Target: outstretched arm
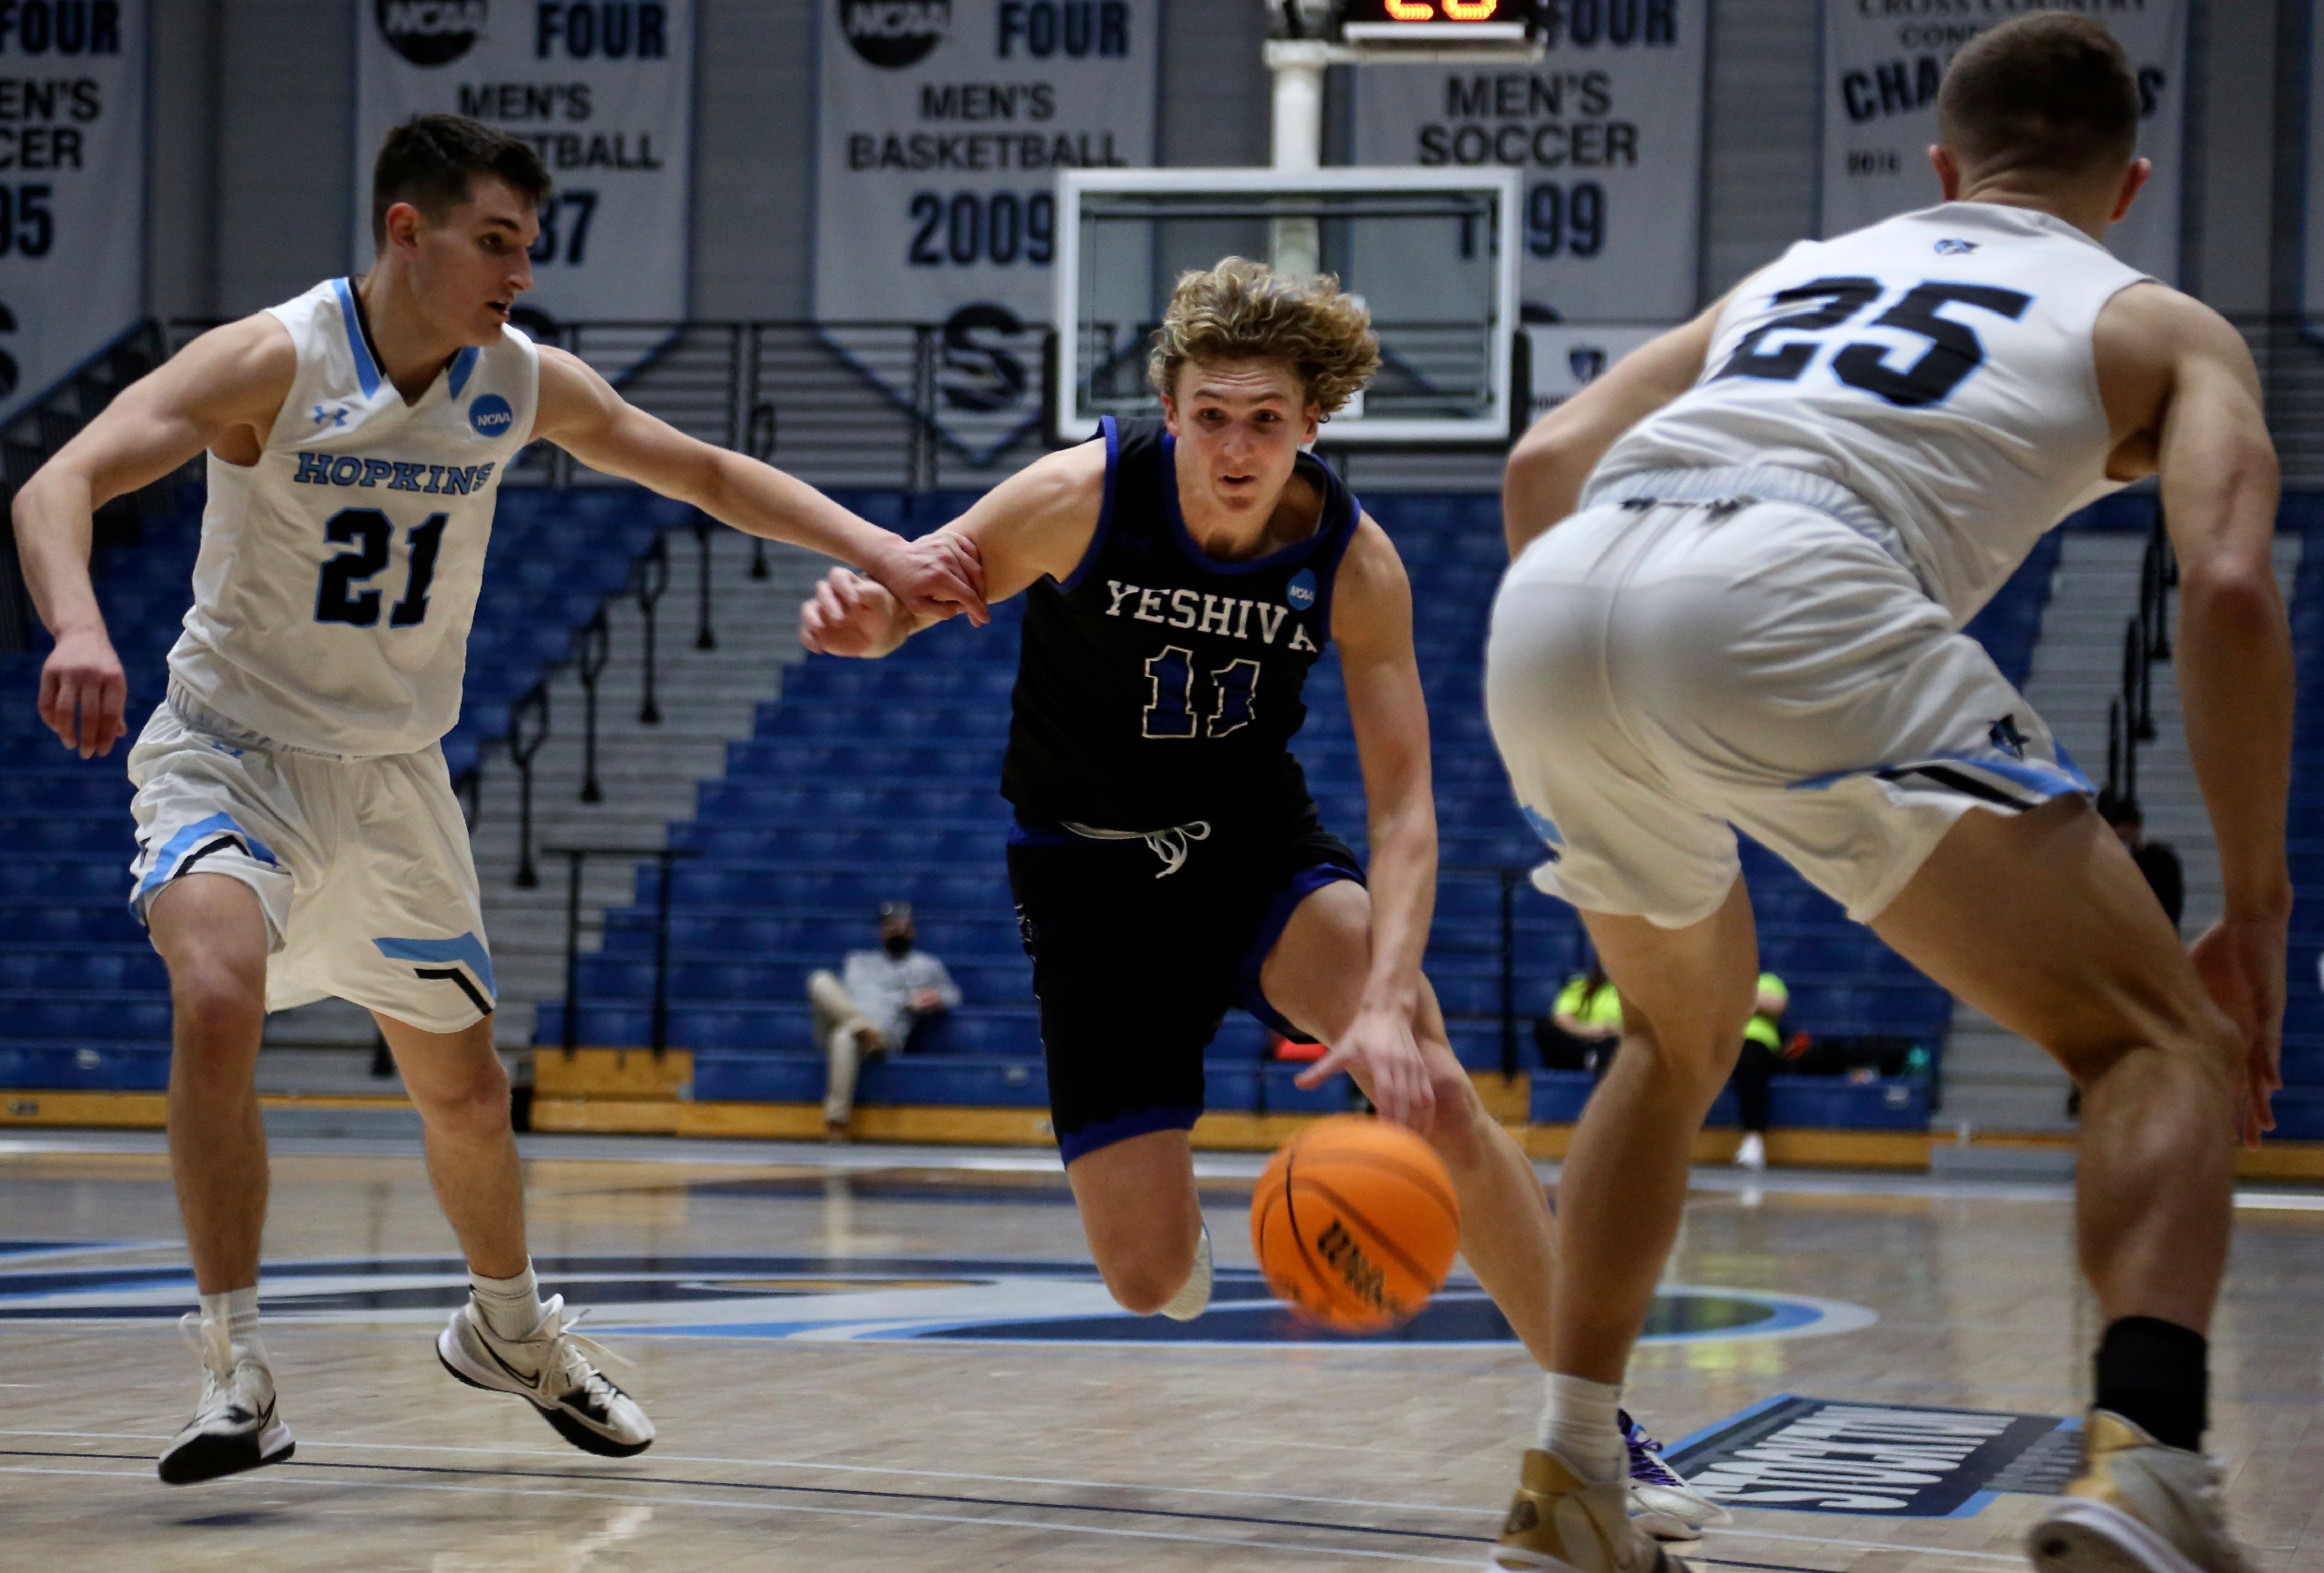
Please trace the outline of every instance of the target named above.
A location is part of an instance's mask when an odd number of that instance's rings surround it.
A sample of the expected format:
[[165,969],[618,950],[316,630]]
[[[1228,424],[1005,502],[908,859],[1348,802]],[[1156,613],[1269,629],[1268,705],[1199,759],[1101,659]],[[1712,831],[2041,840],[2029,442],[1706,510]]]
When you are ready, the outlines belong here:
[[1692,387],[1702,375],[1725,299],[1688,322],[1641,346],[1532,426],[1511,449],[1503,487],[1505,535],[1513,560],[1536,537],[1574,511],[1588,477],[1612,445],[1632,427]]
[[106,753],[125,730],[126,681],[94,596],[88,568],[95,510],[107,502],[158,480],[210,447],[246,449],[254,461],[291,385],[297,359],[288,331],[272,317],[262,314],[213,330],[125,390],[38,471],[14,499],[12,516],[20,559],[35,608],[57,643],[42,669],[38,713],[65,745],[85,758]]
[[2269,1098],[2281,1081],[2279,1067],[2291,889],[2286,843],[2294,676],[2289,625],[2271,559],[2280,486],[2277,462],[2265,425],[2256,370],[2240,335],[2211,309],[2163,287],[2138,286],[2120,293],[2103,312],[2096,339],[2100,384],[2117,432],[2116,472],[2159,469],[2163,515],[2180,563],[2181,607],[2175,650],[2190,754],[2215,830],[2227,907],[2219,924],[2198,939],[2191,954],[2209,990],[2246,1038],[2247,1070],[2242,1134],[2251,1143],[2273,1124]]
[[1332,636],[1338,645],[1366,795],[1370,859],[1371,952],[1355,1020],[1325,1058],[1296,1079],[1312,1087],[1351,1061],[1366,1065],[1383,1116],[1425,1131],[1433,1107],[1433,1089],[1413,1032],[1422,991],[1421,965],[1433,918],[1438,856],[1426,708],[1416,659],[1409,579],[1386,532],[1368,516],[1363,518],[1337,572],[1333,592]]
[[963,612],[980,624],[987,618],[982,569],[964,541],[929,538],[911,543],[857,516],[811,486],[756,459],[695,440],[625,401],[598,373],[570,353],[546,345],[540,348],[540,380],[535,434],[565,449],[591,467],[637,482],[660,494],[687,502],[739,531],[801,546],[855,566],[891,590],[917,613],[934,620]]
[[[1044,457],[1002,482],[929,540],[956,540],[982,564],[991,601],[1006,600],[1045,576],[1061,580],[1071,575],[1093,540],[1101,509],[1105,475],[1105,444],[1094,441]],[[885,588],[843,570],[833,570],[802,609],[800,637],[807,648],[818,653],[872,658],[884,657],[936,619],[905,606]]]

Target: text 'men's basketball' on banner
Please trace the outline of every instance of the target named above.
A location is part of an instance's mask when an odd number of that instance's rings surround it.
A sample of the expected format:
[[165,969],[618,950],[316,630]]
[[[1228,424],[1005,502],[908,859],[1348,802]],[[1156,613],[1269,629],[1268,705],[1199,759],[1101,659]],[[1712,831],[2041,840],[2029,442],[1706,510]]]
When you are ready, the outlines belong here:
[[1368,64],[1356,69],[1354,160],[1358,164],[1518,168],[1525,175],[1520,295],[1528,320],[1671,322],[1692,314],[1697,300],[1708,0],[1568,0],[1548,9],[1547,52],[1538,63]]
[[[1042,335],[1053,313],[1053,266],[1061,225],[1054,190],[1060,168],[1146,166],[1154,162],[1160,0],[820,0],[813,311],[826,338],[900,399],[934,396],[938,426],[949,440],[979,457],[1005,445],[1039,418]],[[911,332],[872,324],[928,324],[938,329],[932,369]]]
[[1945,0],[1942,4],[1896,5],[1879,0],[1824,0],[1821,233],[1829,238],[1899,213],[1935,205],[1942,199],[1926,151],[1938,136],[1937,96],[1943,71],[1954,54],[1980,32],[2024,12],[2044,9],[2089,14],[2103,22],[2123,45],[2138,81],[2143,110],[2138,151],[2154,162],[2153,174],[2127,218],[2110,234],[2106,244],[2121,259],[2170,283],[2178,279],[2186,66],[2185,0]]
[[687,316],[688,295],[695,0],[355,0],[358,70],[355,232],[351,238],[351,264],[360,272],[374,254],[369,198],[373,162],[388,130],[416,113],[462,114],[527,141],[538,149],[556,185],[533,252],[535,287],[519,301],[520,322],[592,320],[675,320]]
[[113,0],[106,4],[0,6],[0,419],[11,418],[143,316],[148,30],[146,0]]

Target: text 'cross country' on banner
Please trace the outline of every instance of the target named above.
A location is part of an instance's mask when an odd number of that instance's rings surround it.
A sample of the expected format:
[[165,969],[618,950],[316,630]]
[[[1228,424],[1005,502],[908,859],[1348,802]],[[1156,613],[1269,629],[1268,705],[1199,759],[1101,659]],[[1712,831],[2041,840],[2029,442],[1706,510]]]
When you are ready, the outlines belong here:
[[[932,398],[936,426],[949,442],[980,461],[1024,432],[1040,418],[1042,338],[1053,313],[1053,269],[1061,224],[1054,190],[1060,168],[1146,167],[1155,161],[1160,0],[823,0],[816,33],[819,54],[813,313],[826,338],[902,403]],[[915,323],[939,329],[932,388],[915,388],[919,367],[912,335],[877,326]]]
[[[536,333],[561,322],[673,322],[687,315],[696,5],[692,0],[359,0],[355,8],[358,69],[353,269],[365,271],[374,253],[370,207],[371,165],[388,130],[415,114],[465,115],[533,144],[555,183],[532,253],[535,286],[519,301],[517,322]],[[599,363],[599,369],[618,378],[629,366]]]

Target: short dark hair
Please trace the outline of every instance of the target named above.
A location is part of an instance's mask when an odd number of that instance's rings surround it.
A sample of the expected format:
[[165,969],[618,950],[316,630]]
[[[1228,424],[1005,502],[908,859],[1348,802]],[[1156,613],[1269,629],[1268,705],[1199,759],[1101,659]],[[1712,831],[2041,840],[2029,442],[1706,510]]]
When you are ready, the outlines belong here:
[[396,202],[410,202],[434,222],[471,198],[473,177],[485,174],[504,181],[537,204],[548,197],[553,183],[543,162],[530,143],[468,118],[447,114],[425,114],[410,118],[389,132],[375,162],[373,190],[373,227],[375,245],[384,248],[386,213]]
[[2141,97],[2136,79],[2120,42],[2096,19],[2074,14],[2044,11],[2018,16],[1978,36],[1956,54],[1942,80],[1939,98],[1940,138],[1968,166],[1979,173],[2015,169],[2077,176],[2127,162],[2135,155]]

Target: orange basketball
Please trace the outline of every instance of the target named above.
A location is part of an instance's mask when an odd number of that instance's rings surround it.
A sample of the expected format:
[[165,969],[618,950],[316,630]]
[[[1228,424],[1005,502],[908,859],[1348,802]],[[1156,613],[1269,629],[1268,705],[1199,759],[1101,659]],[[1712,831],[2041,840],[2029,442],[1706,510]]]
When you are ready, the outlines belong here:
[[1283,1145],[1263,1172],[1252,1202],[1254,1254],[1269,1288],[1305,1316],[1342,1331],[1384,1331],[1411,1319],[1443,1283],[1458,1249],[1461,1210],[1444,1164],[1420,1135],[1384,1120],[1348,1114],[1323,1118]]

